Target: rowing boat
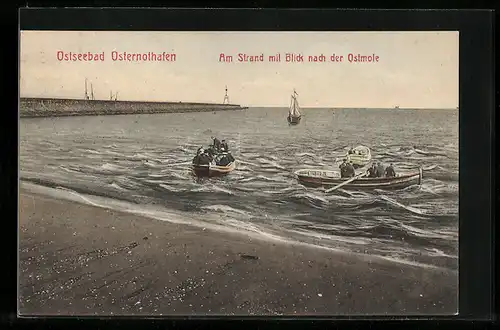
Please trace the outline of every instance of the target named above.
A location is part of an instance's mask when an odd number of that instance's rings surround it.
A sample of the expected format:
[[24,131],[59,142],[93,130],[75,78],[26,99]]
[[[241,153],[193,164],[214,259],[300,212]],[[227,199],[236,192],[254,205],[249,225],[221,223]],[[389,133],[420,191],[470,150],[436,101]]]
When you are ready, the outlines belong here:
[[[402,189],[414,185],[420,185],[422,181],[423,175],[422,167],[419,170],[408,173],[400,174],[395,177],[386,177],[376,178],[362,177],[354,180],[342,187],[346,189]],[[295,174],[298,180],[302,185],[310,187],[322,187],[329,188],[340,184],[350,179],[351,178],[341,178],[339,172],[330,170],[306,169],[302,169],[295,172]]]
[[354,148],[346,156],[347,161],[353,162],[352,163],[354,167],[355,168],[359,168],[365,166],[369,164],[372,158],[370,149],[368,147],[360,145]]
[[213,164],[194,165],[193,163],[192,169],[194,174],[199,177],[213,177],[222,176],[227,174],[233,171],[236,167],[236,161],[234,161],[225,166],[211,165]]

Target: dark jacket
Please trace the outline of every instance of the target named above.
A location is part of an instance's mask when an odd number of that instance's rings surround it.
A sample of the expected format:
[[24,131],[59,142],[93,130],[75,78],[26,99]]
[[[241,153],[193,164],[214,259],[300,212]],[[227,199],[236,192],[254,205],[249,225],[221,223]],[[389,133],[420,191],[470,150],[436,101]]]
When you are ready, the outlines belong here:
[[368,177],[373,178],[377,177],[376,167],[374,166],[373,166],[368,169]]
[[341,163],[339,166],[341,177],[342,178],[343,178],[347,176],[346,173],[346,167],[347,163]]
[[385,171],[385,175],[388,177],[395,177],[396,175],[394,168],[392,166],[388,166]]
[[213,143],[214,148],[217,150],[220,148],[221,144],[221,142],[216,138],[214,138]]
[[385,171],[384,166],[381,164],[380,164],[376,167],[376,171],[377,177],[384,177]]
[[355,175],[355,171],[354,167],[351,163],[347,163],[345,169],[346,173],[346,177],[354,177]]

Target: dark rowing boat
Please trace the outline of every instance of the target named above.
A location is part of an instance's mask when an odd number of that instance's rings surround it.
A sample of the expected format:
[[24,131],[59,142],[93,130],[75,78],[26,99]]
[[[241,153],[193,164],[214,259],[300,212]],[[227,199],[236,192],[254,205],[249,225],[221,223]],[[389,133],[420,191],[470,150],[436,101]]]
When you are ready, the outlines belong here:
[[192,166],[192,170],[195,175],[199,177],[216,177],[226,175],[231,172],[236,168],[236,161],[234,161],[225,166],[216,165],[210,164],[201,164],[197,165],[193,164]]
[[[395,177],[386,177],[376,178],[360,177],[342,187],[346,189],[402,189],[414,185],[420,185],[422,181],[423,175],[422,167],[418,170],[413,172],[398,175]],[[351,178],[341,178],[339,172],[329,170],[307,169],[302,169],[295,172],[298,180],[302,185],[310,187],[322,187],[329,188],[340,184],[350,179]]]

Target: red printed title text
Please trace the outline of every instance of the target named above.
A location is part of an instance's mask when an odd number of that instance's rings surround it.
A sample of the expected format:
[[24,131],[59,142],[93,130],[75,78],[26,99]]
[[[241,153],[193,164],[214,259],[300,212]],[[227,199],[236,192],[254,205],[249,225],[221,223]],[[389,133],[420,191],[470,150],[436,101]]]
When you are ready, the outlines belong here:
[[334,53],[326,55],[322,53],[317,55],[306,55],[299,53],[279,53],[265,56],[263,53],[250,55],[243,53],[239,53],[236,55],[231,55],[224,53],[219,53],[218,62],[231,63],[237,62],[242,63],[275,62],[298,63],[310,62],[317,63],[325,63],[329,62],[340,63],[346,62],[347,63],[375,63],[380,61],[380,57],[374,53],[370,54],[361,54],[357,53],[339,54]]

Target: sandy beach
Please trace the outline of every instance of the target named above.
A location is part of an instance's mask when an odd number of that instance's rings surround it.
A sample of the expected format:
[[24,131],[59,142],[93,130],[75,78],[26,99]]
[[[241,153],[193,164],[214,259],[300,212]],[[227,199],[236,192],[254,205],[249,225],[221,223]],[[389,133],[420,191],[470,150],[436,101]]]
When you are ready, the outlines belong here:
[[21,190],[19,227],[19,314],[24,315],[127,315],[141,314],[168,315],[190,314],[209,315],[281,315],[454,314],[457,310],[457,272],[406,265],[369,257],[365,258],[311,247],[255,239],[245,235],[217,232],[185,225],[180,225],[48,197]]

